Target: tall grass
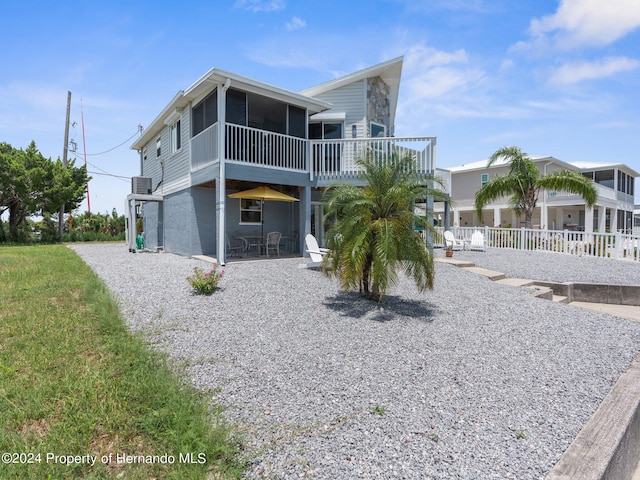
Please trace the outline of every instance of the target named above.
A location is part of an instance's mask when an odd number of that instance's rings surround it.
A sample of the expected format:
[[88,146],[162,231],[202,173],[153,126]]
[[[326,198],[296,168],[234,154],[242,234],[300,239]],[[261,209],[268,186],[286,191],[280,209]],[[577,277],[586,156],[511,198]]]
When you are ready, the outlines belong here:
[[[205,399],[180,381],[167,365],[165,357],[148,349],[143,341],[126,330],[115,303],[104,285],[73,251],[61,245],[0,248],[0,453],[4,454],[0,466],[0,478],[113,478],[119,476],[129,479],[172,478],[178,479],[237,478],[242,468],[236,461],[238,448],[231,431],[219,418],[220,409],[210,407]],[[52,455],[96,456],[94,466],[82,462],[63,463]],[[134,458],[138,463],[125,463]]]

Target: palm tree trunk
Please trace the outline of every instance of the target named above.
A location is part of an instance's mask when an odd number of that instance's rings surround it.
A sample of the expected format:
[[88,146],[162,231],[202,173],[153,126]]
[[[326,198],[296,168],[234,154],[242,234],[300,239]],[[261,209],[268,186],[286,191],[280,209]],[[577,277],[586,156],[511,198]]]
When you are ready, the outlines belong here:
[[364,267],[363,267],[361,287],[361,294],[367,298],[371,298],[370,289],[370,275],[372,262],[371,255],[367,255]]

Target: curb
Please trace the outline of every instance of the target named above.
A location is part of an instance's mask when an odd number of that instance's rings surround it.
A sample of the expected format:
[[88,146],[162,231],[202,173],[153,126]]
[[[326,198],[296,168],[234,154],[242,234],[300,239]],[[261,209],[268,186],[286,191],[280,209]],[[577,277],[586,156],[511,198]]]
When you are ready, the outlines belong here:
[[545,480],[628,480],[632,478],[640,455],[640,354],[633,361],[627,371],[622,374],[615,385],[548,475]]

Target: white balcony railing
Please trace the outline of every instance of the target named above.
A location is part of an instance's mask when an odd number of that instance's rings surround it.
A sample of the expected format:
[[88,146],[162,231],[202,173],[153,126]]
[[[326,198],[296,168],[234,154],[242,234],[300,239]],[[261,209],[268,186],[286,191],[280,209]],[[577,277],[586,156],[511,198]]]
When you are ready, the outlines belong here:
[[394,154],[401,156],[408,154],[412,156],[416,162],[417,172],[426,174],[433,173],[435,161],[435,137],[386,137],[382,138],[348,139],[324,140],[311,140],[313,176],[319,180],[327,181],[358,177],[361,170],[356,161],[368,151],[371,151],[382,158],[388,158]]
[[[225,124],[224,161],[277,169],[283,169],[308,173],[312,179],[327,181],[357,177],[360,172],[357,160],[369,150],[385,158],[393,154],[402,155],[409,154],[415,159],[418,173],[430,174],[434,172],[435,156],[435,137],[397,137],[356,139],[308,140],[258,129],[231,124]],[[196,170],[219,160],[218,135],[218,122],[191,139],[191,169]]]
[[225,157],[227,161],[239,162],[249,164],[271,168],[286,169],[300,171],[307,171],[306,153],[308,140],[277,133],[231,124],[226,124],[226,136]]
[[190,145],[191,153],[191,169],[194,170],[205,166],[211,163],[218,161],[218,123],[215,124],[206,129],[191,139]]

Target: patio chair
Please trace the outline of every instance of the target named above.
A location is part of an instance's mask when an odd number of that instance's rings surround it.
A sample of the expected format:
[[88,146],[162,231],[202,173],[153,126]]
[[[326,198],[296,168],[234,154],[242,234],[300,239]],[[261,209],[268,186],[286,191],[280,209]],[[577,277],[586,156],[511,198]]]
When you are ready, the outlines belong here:
[[485,251],[484,234],[478,230],[476,230],[472,233],[469,249],[475,251]]
[[305,237],[306,252],[309,253],[310,258],[311,262],[304,264],[299,265],[300,268],[313,268],[318,267],[322,264],[324,256],[328,254],[330,250],[324,248],[320,248],[315,237],[311,234],[307,234]]
[[248,247],[246,240],[239,238],[234,238],[232,243],[227,235],[225,235],[226,241],[226,248],[228,256],[231,257],[235,256],[237,257],[241,257],[240,253],[244,252]]
[[279,247],[281,236],[282,236],[281,232],[269,232],[266,237],[264,246],[266,252],[266,256],[269,257],[269,251],[274,249],[278,257],[280,255]]
[[456,239],[451,231],[448,230],[444,232],[444,240],[445,248],[450,248],[455,251],[463,250],[464,246],[464,241]]
[[296,252],[298,248],[297,247],[298,243],[299,233],[298,231],[293,231],[289,236],[286,241],[285,246],[286,244],[286,249],[288,253],[294,253]]

